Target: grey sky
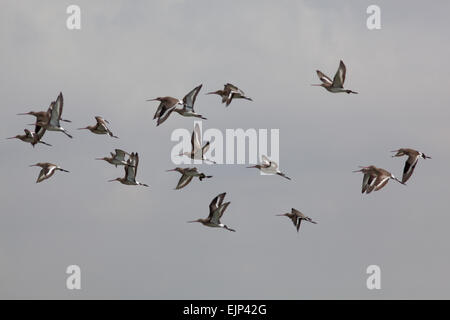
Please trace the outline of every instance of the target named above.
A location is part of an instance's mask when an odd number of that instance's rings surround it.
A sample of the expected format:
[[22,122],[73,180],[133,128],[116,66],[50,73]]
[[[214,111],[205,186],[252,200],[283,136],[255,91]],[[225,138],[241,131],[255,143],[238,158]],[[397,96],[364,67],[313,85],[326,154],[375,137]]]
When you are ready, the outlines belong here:
[[[448,39],[450,3],[446,1],[345,1],[186,1],[2,1],[0,5],[0,91],[3,116],[0,138],[19,134],[33,119],[15,113],[43,109],[62,91],[65,99],[64,117],[74,122],[63,126],[75,136],[72,141],[61,133],[48,132],[44,140],[53,145],[32,147],[19,141],[1,141],[0,288],[0,298],[272,299],[357,298],[450,298],[450,258],[448,164],[450,155],[449,62],[450,46]],[[293,178],[292,182],[276,176],[261,176],[243,165],[201,166],[201,170],[215,177],[202,182],[194,181],[182,191],[174,191],[179,175],[164,171],[170,168],[171,132],[177,128],[192,129],[193,120],[174,115],[158,128],[152,120],[157,105],[144,100],[163,95],[182,96],[200,83],[204,84],[196,103],[196,110],[208,118],[202,129],[253,128],[280,129],[280,167]],[[434,159],[420,162],[406,187],[391,181],[383,190],[366,196],[360,194],[361,175],[350,172],[360,165],[376,164],[400,176],[405,159],[391,159],[389,150],[410,146],[431,155]],[[138,178],[151,188],[131,187],[105,181],[121,176],[124,170],[93,159],[107,154],[115,148],[139,152],[141,159]],[[185,223],[190,220],[207,216],[209,202],[220,192],[227,192],[226,200],[231,202],[222,220],[238,232],[234,233]],[[347,66],[346,86],[360,95],[332,94],[309,84],[317,83],[316,68],[333,77],[341,58]],[[235,83],[255,101],[235,101],[226,109],[217,96],[204,96],[205,92],[219,89],[226,82]],[[93,123],[95,115],[105,116],[119,140],[74,129]],[[72,173],[57,172],[50,180],[35,185],[39,170],[27,166],[42,161],[56,162]],[[303,223],[298,235],[289,219],[274,216],[295,207],[319,222],[315,225]],[[82,271],[82,291],[69,291],[65,287],[67,265],[78,264]],[[382,30],[370,32],[366,27],[366,7],[372,3],[381,6]],[[72,3],[81,6],[82,30],[66,30],[66,7]],[[366,266],[374,264],[382,267],[382,290],[366,289]]]

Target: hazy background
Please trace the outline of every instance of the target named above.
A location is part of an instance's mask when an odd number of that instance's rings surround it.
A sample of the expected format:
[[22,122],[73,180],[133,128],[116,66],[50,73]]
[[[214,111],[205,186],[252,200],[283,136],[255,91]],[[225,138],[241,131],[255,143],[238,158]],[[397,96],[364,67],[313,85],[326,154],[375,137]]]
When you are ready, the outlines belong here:
[[[0,138],[19,134],[35,118],[15,115],[19,112],[45,109],[61,90],[65,99],[64,117],[73,121],[62,125],[75,136],[72,141],[62,133],[47,132],[43,140],[54,145],[33,147],[15,139],[0,141],[0,298],[88,298],[195,299],[450,298],[450,263],[449,130],[450,2],[442,1],[173,1],[3,1],[0,5],[0,87],[2,118]],[[280,128],[280,163],[292,182],[277,176],[262,176],[242,165],[200,166],[201,170],[215,177],[200,183],[197,179],[183,190],[173,190],[180,175],[164,171],[174,167],[170,160],[170,135],[175,128],[192,129],[193,119],[174,115],[158,128],[152,118],[158,103],[144,101],[162,95],[181,97],[201,82],[204,86],[196,102],[196,111],[207,117],[202,129]],[[383,190],[369,195],[360,194],[362,175],[350,172],[360,165],[374,164],[401,176],[405,158],[391,158],[390,150],[411,146],[432,156],[433,160],[421,160],[406,187],[391,181]],[[150,184],[150,189],[105,182],[123,175],[123,169],[93,159],[108,155],[115,147],[140,153],[139,181]],[[185,222],[208,215],[208,206],[213,197],[225,190],[230,204],[222,221],[238,231],[234,233]],[[346,86],[360,95],[332,94],[309,84],[318,82],[316,68],[333,77],[341,58],[347,65]],[[219,89],[227,82],[237,84],[255,101],[236,100],[226,109],[217,96],[204,96],[205,92]],[[119,140],[75,129],[94,123],[96,114],[107,118]],[[57,163],[71,173],[58,172],[49,180],[35,184],[39,170],[28,165],[46,161]],[[303,222],[299,235],[289,219],[274,215],[289,211],[293,206],[319,222],[315,225]],[[66,290],[66,266],[77,263],[82,269],[82,291]],[[66,27],[66,7],[72,3],[81,6],[82,30],[70,32]],[[381,290],[367,290],[365,268],[373,263],[382,267]],[[366,27],[366,8],[373,3],[381,7],[382,30],[369,31]]]

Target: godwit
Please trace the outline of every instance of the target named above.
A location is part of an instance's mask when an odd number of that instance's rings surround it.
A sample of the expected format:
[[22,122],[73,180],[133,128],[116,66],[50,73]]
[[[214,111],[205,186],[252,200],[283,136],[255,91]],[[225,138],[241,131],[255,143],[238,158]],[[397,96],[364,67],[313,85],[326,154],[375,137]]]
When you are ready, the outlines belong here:
[[25,134],[23,135],[17,135],[13,137],[7,138],[8,139],[18,139],[24,142],[29,143],[34,147],[36,143],[41,143],[48,146],[52,146],[51,145],[45,142],[40,140],[40,138],[38,134],[27,129],[24,129]]
[[138,185],[142,186],[149,187],[148,185],[140,182],[136,181],[136,176],[138,167],[139,159],[138,153],[132,153],[129,158],[126,165],[125,166],[125,176],[122,178],[119,177],[115,179],[111,180],[109,180],[109,182],[118,181],[126,185]]
[[[198,91],[201,89],[202,85],[200,85],[188,93],[182,100],[168,96],[164,97],[160,97],[153,99],[145,100],[148,101],[160,101],[159,105],[153,119],[157,119],[157,126],[164,122],[170,115],[174,111],[184,116],[190,116],[199,117],[205,119],[200,115],[194,112],[193,108]],[[182,109],[175,109],[178,105],[182,106]]]
[[[356,170],[352,172],[361,172],[365,175],[363,177],[362,188],[362,193],[364,193],[372,186],[375,181],[377,177],[377,169],[375,166],[371,165],[372,166],[363,167],[362,166],[360,170]],[[370,191],[366,193],[369,193],[373,190],[370,190]]]
[[96,125],[92,126],[88,126],[83,128],[78,128],[78,130],[81,130],[86,129],[91,131],[92,133],[97,134],[108,134],[112,137],[114,138],[118,138],[118,137],[114,135],[108,127],[109,126],[106,125],[110,123],[105,119],[99,116],[96,116],[95,118],[97,122]]
[[46,121],[37,121],[35,125],[43,127],[47,130],[50,131],[55,131],[62,132],[68,136],[69,138],[73,137],[69,134],[67,132],[60,124],[62,114],[63,110],[63,96],[61,92],[58,96],[56,101],[52,102],[49,109],[50,113],[50,118]]
[[407,148],[402,148],[391,152],[395,152],[397,153],[391,157],[400,157],[405,155],[408,156],[407,160],[406,160],[403,172],[402,182],[404,183],[407,182],[410,177],[411,177],[420,157],[424,159],[431,159],[431,157],[427,156],[421,152],[418,151],[413,149]]
[[199,85],[186,95],[183,99],[183,108],[180,109],[174,108],[173,111],[176,112],[181,115],[187,117],[195,117],[207,120],[208,119],[202,116],[203,115],[197,114],[194,110],[194,104],[197,96],[203,85]]
[[254,101],[251,98],[247,97],[243,91],[237,87],[229,83],[228,83],[224,85],[224,89],[223,90],[219,90],[207,93],[208,94],[216,94],[222,97],[222,103],[226,103],[226,106],[230,106],[229,105],[233,99],[245,99],[250,101]]
[[259,164],[252,166],[246,167],[249,168],[256,168],[260,170],[264,173],[266,174],[275,175],[273,174],[279,175],[289,180],[291,180],[291,178],[290,178],[280,171],[278,169],[278,164],[275,162],[271,160],[266,156],[262,154],[262,160],[261,164]]
[[65,172],[70,172],[64,169],[63,169],[57,165],[50,163],[36,163],[38,164],[30,165],[30,167],[37,166],[42,168],[36,181],[36,183],[40,183],[44,180],[48,179],[53,176],[53,175],[57,170]]
[[322,84],[313,84],[313,86],[321,86],[323,87],[330,92],[335,93],[344,92],[349,94],[351,93],[356,94],[359,92],[355,92],[351,90],[345,89],[344,89],[343,85],[345,81],[346,73],[346,67],[341,59],[339,66],[339,67],[334,77],[333,81],[327,76],[325,74],[318,70],[316,70],[318,76],[322,82]]
[[208,161],[212,163],[216,163],[214,161],[207,159],[204,158],[204,155],[208,150],[210,146],[210,142],[208,141],[202,148],[200,140],[201,138],[200,132],[200,128],[198,123],[196,123],[191,138],[191,146],[192,148],[190,152],[183,152],[179,154],[179,156],[183,156],[184,155],[194,160],[194,159]]
[[212,176],[207,176],[203,173],[199,172],[198,171],[196,167],[186,168],[182,168],[178,167],[170,170],[166,170],[169,171],[167,172],[174,171],[181,173],[182,175],[175,189],[180,189],[184,187],[190,183],[194,177],[198,177],[200,181],[201,181],[206,178],[212,178]]
[[188,223],[192,223],[197,222],[201,223],[205,226],[212,227],[223,228],[227,230],[235,232],[235,230],[230,228],[226,225],[221,223],[220,220],[224,212],[230,203],[230,202],[223,203],[224,198],[227,193],[222,193],[215,197],[212,201],[209,206],[209,212],[210,212],[208,217],[204,219],[199,219],[192,221],[188,221]]
[[373,191],[377,191],[381,189],[388,183],[389,179],[392,179],[404,185],[406,184],[399,180],[393,175],[388,171],[384,169],[371,166],[363,167],[359,170],[353,172],[360,172],[364,173],[363,182],[362,193],[370,194]]
[[115,149],[115,153],[111,152],[110,151],[111,157],[96,158],[96,160],[103,160],[115,166],[116,167],[119,165],[127,165],[127,160],[126,162],[125,157],[126,155],[130,156],[130,154],[124,151],[119,149]]
[[300,227],[301,221],[304,220],[314,224],[317,224],[317,222],[313,221],[311,218],[306,216],[302,213],[294,208],[292,208],[290,213],[279,214],[276,216],[284,216],[289,217],[292,221],[298,232]]

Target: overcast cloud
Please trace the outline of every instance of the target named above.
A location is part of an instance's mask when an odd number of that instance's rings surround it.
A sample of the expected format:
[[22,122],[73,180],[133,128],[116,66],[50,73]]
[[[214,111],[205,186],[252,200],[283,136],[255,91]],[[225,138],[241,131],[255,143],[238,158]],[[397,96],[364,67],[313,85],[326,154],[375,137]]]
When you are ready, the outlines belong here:
[[[449,78],[450,63],[449,18],[449,1],[199,1],[2,1],[0,5],[0,87],[2,118],[0,138],[18,134],[35,119],[15,113],[45,109],[61,90],[65,97],[64,117],[73,121],[63,125],[75,138],[71,140],[61,133],[47,132],[44,140],[54,146],[31,146],[19,141],[1,140],[0,221],[0,298],[86,298],[191,299],[450,298],[449,170],[450,140]],[[193,119],[173,115],[158,128],[152,119],[158,103],[144,100],[165,95],[180,97],[202,82],[203,88],[196,101],[196,111],[207,117],[202,129],[280,129],[280,168],[294,180],[261,175],[243,165],[200,165],[201,170],[215,177],[200,182],[196,180],[182,190],[173,190],[180,175],[164,171],[174,167],[170,159],[172,130],[179,128],[193,129]],[[421,160],[406,187],[392,181],[378,192],[363,196],[360,191],[362,176],[351,172],[359,165],[375,164],[401,177],[405,158],[390,158],[391,150],[409,146],[432,156],[433,160]],[[124,170],[93,159],[107,155],[115,148],[140,152],[139,179],[151,188],[133,187],[105,181],[122,175]],[[209,202],[220,192],[227,192],[226,200],[231,202],[222,220],[238,232],[234,233],[185,222],[207,216]],[[360,95],[332,94],[309,84],[317,83],[316,68],[333,77],[341,58],[347,66],[346,86]],[[255,102],[236,100],[226,109],[218,97],[203,94],[221,88],[226,81],[240,86]],[[96,114],[107,118],[119,140],[75,130],[93,123]],[[35,162],[56,162],[71,173],[57,172],[50,180],[35,184],[39,169],[27,167]],[[299,234],[287,218],[274,216],[295,207],[318,222],[317,226],[303,222]],[[82,267],[82,291],[66,290],[66,266],[74,264]],[[66,7],[72,3],[81,6],[82,30],[70,32],[66,27]],[[373,3],[381,7],[382,30],[371,31],[366,28],[366,8]],[[381,266],[382,290],[366,289],[366,267],[373,264]]]

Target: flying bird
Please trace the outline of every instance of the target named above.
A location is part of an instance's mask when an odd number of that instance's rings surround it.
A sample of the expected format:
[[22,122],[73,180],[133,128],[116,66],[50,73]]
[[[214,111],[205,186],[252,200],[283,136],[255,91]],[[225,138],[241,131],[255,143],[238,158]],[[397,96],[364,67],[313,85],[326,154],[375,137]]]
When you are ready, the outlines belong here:
[[352,172],[362,172],[364,175],[363,179],[362,192],[368,194],[373,191],[377,191],[381,189],[388,183],[390,179],[392,179],[404,185],[406,184],[398,179],[388,171],[384,169],[373,166],[366,167],[362,167],[358,170]]
[[318,224],[309,217],[305,216],[302,212],[299,211],[294,208],[292,208],[290,213],[279,214],[276,216],[284,216],[289,217],[292,221],[298,232],[300,227],[301,221],[304,220],[314,224]]
[[130,154],[120,149],[115,149],[115,153],[111,152],[110,151],[111,157],[108,157],[96,158],[96,160],[103,160],[107,162],[116,167],[119,165],[127,165],[127,161],[125,159],[126,155],[130,156]]
[[261,164],[259,164],[252,166],[246,167],[249,168],[256,168],[260,170],[262,172],[266,174],[273,175],[278,175],[283,177],[289,180],[291,180],[291,178],[290,178],[280,171],[278,169],[278,164],[274,161],[270,160],[267,156],[263,155],[262,156],[262,160]]
[[198,177],[200,181],[201,181],[206,178],[212,178],[212,176],[208,176],[203,173],[199,172],[197,168],[196,167],[186,168],[182,168],[178,167],[170,170],[167,170],[168,172],[173,171],[179,172],[182,175],[175,189],[177,190],[182,188],[186,186],[191,182],[194,177]]
[[224,198],[227,193],[221,193],[213,199],[209,206],[209,216],[204,219],[199,219],[192,221],[188,221],[188,223],[192,223],[197,222],[202,223],[204,226],[220,228],[235,232],[235,230],[230,228],[226,225],[221,223],[220,220],[222,217],[230,202],[223,203]]
[[119,177],[115,179],[111,180],[109,180],[109,182],[118,181],[123,184],[128,185],[138,185],[142,186],[149,187],[148,185],[140,182],[136,180],[137,171],[139,162],[139,158],[138,153],[131,153],[131,154],[125,166],[125,176],[122,178]]
[[82,130],[86,129],[91,131],[92,133],[97,134],[110,134],[108,135],[114,138],[118,138],[118,137],[114,135],[107,125],[109,122],[105,119],[99,116],[95,117],[97,123],[95,125],[82,128],[78,128],[78,130]]
[[221,96],[222,100],[222,103],[225,103],[227,107],[228,106],[229,106],[233,99],[245,99],[253,102],[252,98],[247,97],[243,91],[237,87],[232,84],[228,83],[224,85],[224,89],[223,90],[219,90],[207,93],[208,94],[215,94]]
[[191,138],[191,148],[192,148],[190,152],[181,152],[178,156],[183,156],[184,155],[188,157],[193,160],[199,160],[208,161],[212,163],[216,163],[214,161],[207,159],[204,158],[205,153],[209,150],[210,146],[210,142],[208,141],[202,148],[201,143],[201,139],[200,128],[198,123],[196,123]]
[[23,135],[17,135],[6,139],[18,139],[24,142],[29,143],[30,143],[34,148],[35,144],[40,143],[48,146],[52,146],[51,145],[45,142],[40,140],[40,138],[38,134],[27,129],[24,129],[25,134]]
[[52,102],[49,108],[50,116],[46,121],[41,120],[36,122],[36,126],[45,128],[46,130],[51,131],[63,132],[65,134],[70,138],[72,137],[60,124],[62,114],[63,110],[63,96],[61,92],[58,96],[56,101]]
[[174,108],[173,111],[176,112],[182,116],[189,117],[196,117],[206,120],[208,119],[202,116],[203,115],[197,114],[194,110],[194,106],[196,98],[198,94],[202,87],[202,85],[199,85],[186,95],[183,99],[183,107],[180,109]]
[[[202,118],[203,119],[207,119],[202,116],[198,114],[194,111],[194,104],[197,96],[202,86],[202,84],[189,92],[182,100],[168,96],[164,97],[158,97],[154,99],[150,99],[145,101],[159,101],[160,103],[154,115],[153,119],[157,119],[157,126],[158,126],[168,119],[171,113],[174,111],[184,116],[189,117],[189,116]],[[176,110],[177,106],[181,106],[181,109],[177,109]]]
[[359,93],[351,90],[344,89],[343,85],[344,85],[346,74],[346,67],[342,60],[341,60],[337,71],[332,81],[328,76],[327,76],[319,70],[316,70],[318,76],[322,82],[321,84],[313,84],[313,86],[319,86],[323,87],[330,92],[335,93],[339,93],[341,92],[357,94]]
[[36,166],[41,168],[41,170],[38,177],[35,183],[39,183],[53,176],[55,172],[59,170],[59,171],[68,172],[70,172],[64,169],[55,164],[49,163],[36,163],[38,164],[30,165],[30,167]]
[[424,159],[430,159],[432,158],[428,156],[423,153],[413,149],[407,148],[402,148],[391,152],[395,152],[397,153],[391,157],[400,157],[405,155],[408,156],[407,160],[406,160],[403,172],[402,182],[404,183],[408,181],[408,180],[411,176],[412,175],[420,157]]

